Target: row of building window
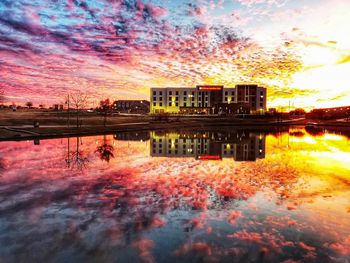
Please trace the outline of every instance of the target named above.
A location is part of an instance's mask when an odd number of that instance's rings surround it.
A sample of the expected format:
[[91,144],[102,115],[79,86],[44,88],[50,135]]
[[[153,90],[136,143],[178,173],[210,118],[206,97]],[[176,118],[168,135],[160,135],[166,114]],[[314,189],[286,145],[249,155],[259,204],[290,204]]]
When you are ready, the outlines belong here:
[[[199,97],[202,94],[208,95],[208,94],[207,90],[206,92],[199,92]],[[227,96],[231,92],[225,91],[225,93],[223,93]],[[246,90],[246,96],[249,96],[249,90]],[[155,96],[157,95],[157,91],[153,91],[153,95]],[[183,91],[183,95],[187,96],[187,91]],[[264,92],[262,91],[260,91],[260,96],[263,96],[264,94]],[[159,91],[159,95],[162,96],[163,94],[163,92],[161,91]],[[173,95],[173,92],[171,91],[168,92],[169,95]],[[175,91],[175,95],[179,95],[179,91]],[[235,95],[235,91],[232,91],[231,94],[234,95]],[[193,92],[190,93],[194,96],[195,94],[194,90]]]
[[[189,142],[194,143],[195,141],[196,140],[198,141],[198,145],[199,143],[200,145],[202,140],[203,143],[207,143],[208,139],[200,139],[200,140],[199,142],[198,139],[189,139],[183,138],[181,139],[183,143],[185,142]],[[155,145],[157,142],[157,139],[154,139],[153,141],[153,145]],[[158,142],[161,143],[163,142],[163,140],[161,137],[159,140],[158,138]],[[175,139],[174,142],[177,143],[179,142],[179,139]],[[170,139],[168,139],[168,141],[170,144],[172,140]]]
[[[187,148],[187,146],[188,145],[184,144],[183,143],[182,148]],[[178,149],[179,148],[177,144],[173,146],[175,147],[173,148]],[[194,147],[194,145],[193,144],[188,147],[193,149]],[[207,145],[204,145],[204,149],[206,150],[207,149]],[[156,148],[156,145],[153,145],[153,148]],[[159,148],[163,147],[162,146],[161,144]],[[201,146],[199,145],[198,145],[199,147]]]
[[[232,96],[231,101],[234,101],[235,99],[235,97],[233,97]],[[225,97],[225,101],[228,101],[228,97]]]
[[[172,102],[169,102],[168,106],[170,107],[172,106],[179,107],[179,103],[177,102],[173,104]],[[163,103],[161,102],[159,102],[159,107],[163,107]],[[191,107],[195,107],[195,103],[191,103],[193,104],[189,104],[188,106],[191,105]],[[183,107],[187,107],[187,104],[185,101],[183,104]],[[204,103],[203,106],[204,107],[208,107],[208,103]],[[157,105],[157,103],[155,102],[153,102],[153,106],[156,107]],[[202,104],[200,103],[198,103],[198,107],[202,107]]]
[[[205,153],[207,152],[205,151],[201,151],[199,148],[197,151],[198,154]],[[174,154],[178,154],[178,150],[174,150]],[[157,152],[156,149],[153,149],[153,153],[155,154]],[[162,149],[159,149],[158,152],[160,154],[162,153]],[[183,150],[182,153],[185,154],[188,152],[185,150]],[[173,152],[170,150],[168,150],[168,153],[170,154]],[[187,151],[190,152],[194,152],[192,151]]]
[[[203,94],[207,96],[209,94],[206,90],[206,92],[199,92],[199,97],[202,93]],[[157,91],[153,91],[153,96],[156,96],[157,95]],[[162,97],[163,93],[162,91],[158,91],[160,97],[161,95]],[[170,91],[169,90],[168,95],[173,95],[173,93],[174,92]],[[175,93],[174,91],[175,95],[179,95],[179,91],[175,91]],[[183,91],[183,95],[187,96],[185,95],[187,95],[187,91]],[[191,93],[194,97],[195,93],[194,91],[193,91]],[[224,93],[227,95],[227,92]],[[234,92],[233,93],[234,95]]]
[[[171,100],[175,99],[177,102],[179,99],[179,97],[170,97],[167,99]],[[162,101],[163,99],[163,97],[159,97],[158,100]],[[153,101],[156,101],[157,99],[157,97],[153,97]],[[186,101],[187,101],[187,97],[183,97],[183,100]],[[197,98],[200,100],[203,98],[200,96]],[[205,100],[208,100],[208,96],[205,96]],[[193,102],[195,98],[193,97],[191,97],[191,99]]]

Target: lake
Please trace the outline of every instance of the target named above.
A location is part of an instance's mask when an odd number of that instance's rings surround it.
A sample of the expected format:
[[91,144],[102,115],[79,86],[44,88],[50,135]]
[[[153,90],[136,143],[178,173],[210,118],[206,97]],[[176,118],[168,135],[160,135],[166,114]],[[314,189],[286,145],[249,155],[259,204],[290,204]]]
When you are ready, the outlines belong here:
[[350,137],[337,132],[299,127],[268,131],[220,128],[210,130],[134,132],[95,136],[12,142],[0,142],[0,261],[7,262],[350,262]]

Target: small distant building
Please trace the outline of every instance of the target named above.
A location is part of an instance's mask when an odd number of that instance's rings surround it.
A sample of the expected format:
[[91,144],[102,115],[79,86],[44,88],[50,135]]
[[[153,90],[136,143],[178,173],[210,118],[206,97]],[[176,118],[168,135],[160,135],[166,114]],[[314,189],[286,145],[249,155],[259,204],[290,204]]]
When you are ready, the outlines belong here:
[[314,109],[307,114],[307,118],[316,119],[338,119],[345,118],[349,119],[350,117],[350,106],[341,106],[343,107],[325,108]]
[[232,88],[226,88],[221,85],[197,85],[195,88],[185,87],[151,88],[150,101],[150,113],[156,114],[163,113],[197,114],[264,114],[266,110],[266,88],[253,84],[248,85],[237,85]]
[[113,110],[120,112],[129,113],[148,113],[150,109],[150,102],[146,100],[118,100],[113,102]]
[[63,111],[64,107],[64,105],[62,104],[54,104],[53,106],[53,110],[58,111]]
[[277,113],[277,109],[275,108],[269,108],[268,111],[269,114],[276,114]]

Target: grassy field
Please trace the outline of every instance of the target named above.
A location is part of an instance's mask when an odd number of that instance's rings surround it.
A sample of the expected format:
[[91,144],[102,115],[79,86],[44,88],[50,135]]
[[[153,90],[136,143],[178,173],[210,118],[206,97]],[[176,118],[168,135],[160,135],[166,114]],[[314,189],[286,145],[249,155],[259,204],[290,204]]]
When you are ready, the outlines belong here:
[[[69,117],[68,112],[59,111],[55,111],[27,109],[21,109],[14,112],[8,109],[0,109],[0,126],[12,126],[29,125],[33,125],[34,121],[38,121],[40,124],[40,126],[51,125],[68,126],[68,118],[70,126],[76,126],[77,121],[75,112],[71,112]],[[91,125],[98,126],[104,124],[104,118],[102,115],[95,113],[89,113],[85,111],[83,112],[79,112],[79,120],[82,125]],[[107,117],[107,125],[112,125],[120,123],[135,122],[150,120],[148,116],[128,116],[112,115]]]

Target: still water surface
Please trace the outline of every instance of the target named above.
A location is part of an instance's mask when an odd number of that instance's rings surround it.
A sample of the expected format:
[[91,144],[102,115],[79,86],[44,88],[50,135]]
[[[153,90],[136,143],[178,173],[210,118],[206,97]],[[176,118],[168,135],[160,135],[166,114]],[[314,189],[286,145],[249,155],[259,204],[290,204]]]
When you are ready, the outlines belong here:
[[0,262],[350,262],[350,140],[346,136],[329,132],[307,131],[301,127],[274,133],[256,131],[232,130],[180,132],[159,131],[49,140],[0,143]]

